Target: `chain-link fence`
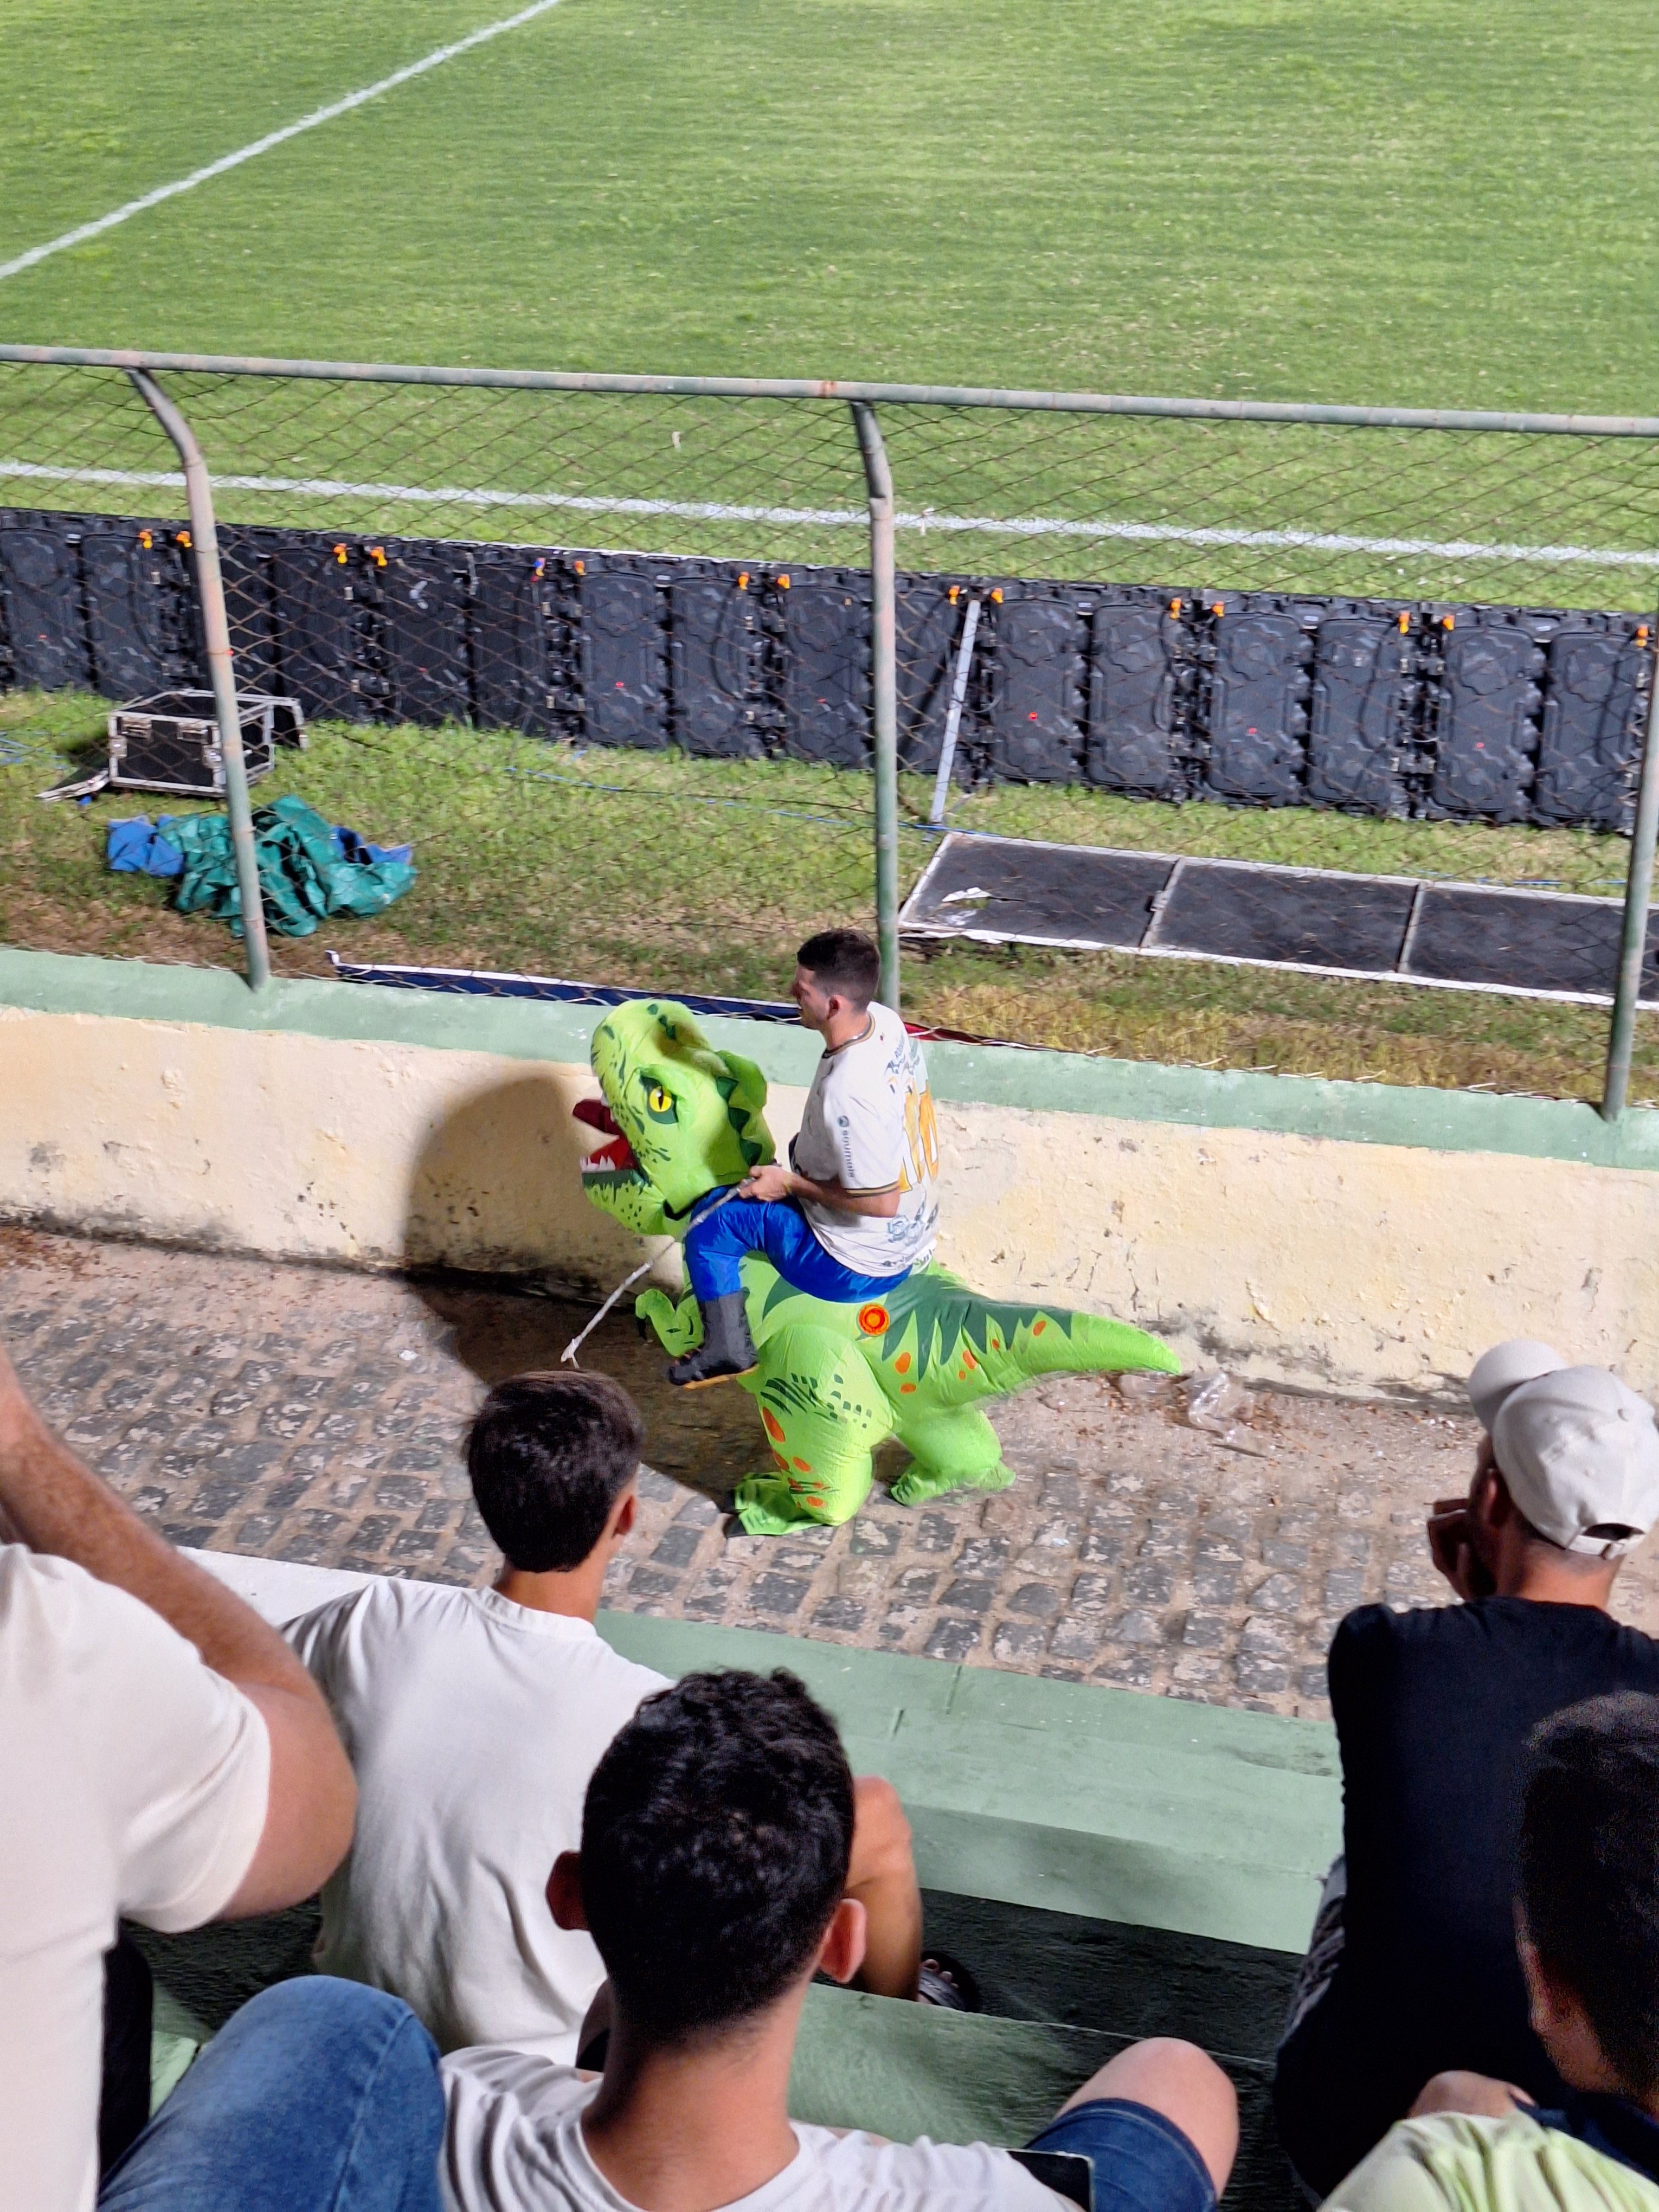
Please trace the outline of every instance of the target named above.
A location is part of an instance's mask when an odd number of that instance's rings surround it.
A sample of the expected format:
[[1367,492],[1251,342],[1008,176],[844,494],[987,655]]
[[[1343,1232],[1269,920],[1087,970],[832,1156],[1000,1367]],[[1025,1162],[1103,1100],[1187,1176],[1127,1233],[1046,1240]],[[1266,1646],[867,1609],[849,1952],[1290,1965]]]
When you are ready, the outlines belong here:
[[[1593,424],[851,387],[221,363],[150,356],[155,380],[207,458],[238,684],[301,700],[311,750],[278,757],[255,802],[289,790],[372,838],[416,846],[416,892],[337,938],[353,961],[779,1000],[799,939],[830,920],[883,926],[909,1016],[971,1034],[1160,1059],[1598,1097],[1622,951],[1644,954],[1652,822],[1638,822],[1659,560],[1659,423]],[[203,678],[203,640],[179,455],[119,357],[0,353],[0,556],[9,679],[34,729],[63,720],[42,690],[129,697]],[[51,897],[87,824],[12,805],[14,852],[56,839],[64,865],[7,916],[7,935],[76,934]],[[123,893],[129,928],[108,930],[109,897],[80,902],[86,946],[205,957],[149,890]],[[1628,957],[1612,1101],[1633,1030],[1637,1095],[1659,1094],[1659,1066]],[[278,970],[319,967],[322,939],[275,946]],[[13,708],[14,788],[39,764]],[[1624,914],[1632,849],[1642,913]]]
[[[448,966],[538,972],[655,988],[777,997],[803,934],[841,918],[874,927],[870,777],[844,770],[869,758],[869,521],[860,453],[845,405],[184,374],[161,379],[210,460],[228,620],[242,688],[297,696],[313,728],[309,753],[278,772],[323,812],[383,842],[414,842],[424,890],[378,930],[354,929],[349,950]],[[180,521],[177,459],[123,374],[13,368],[1,372],[11,496],[116,517],[167,560]],[[787,641],[807,628],[829,576],[857,616],[826,704],[799,696],[800,653],[783,666]],[[124,694],[166,687],[125,667],[112,684],[106,655],[91,672],[100,689]],[[189,659],[158,638],[154,677]],[[822,745],[791,742],[791,725],[823,724]],[[93,524],[82,538],[99,558],[109,525]]]
[[[920,775],[908,803],[958,830],[906,907],[933,958],[910,1001],[957,1025],[1141,1055],[1594,1096],[1620,951],[1623,897],[1649,691],[1659,527],[1659,446],[1651,436],[1400,423],[914,407],[882,410],[899,506],[901,758]],[[1644,1022],[1640,1079],[1656,1075]],[[948,786],[938,773],[949,736],[956,738]]]

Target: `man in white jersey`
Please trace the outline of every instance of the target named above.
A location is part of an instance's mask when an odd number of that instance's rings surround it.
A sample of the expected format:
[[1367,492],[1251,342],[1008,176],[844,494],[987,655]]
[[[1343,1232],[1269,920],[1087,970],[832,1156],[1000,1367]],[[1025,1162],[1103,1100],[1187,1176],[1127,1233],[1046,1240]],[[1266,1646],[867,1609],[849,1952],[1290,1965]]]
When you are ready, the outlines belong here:
[[703,1317],[703,1343],[669,1367],[671,1382],[692,1388],[750,1371],[756,1362],[739,1269],[745,1253],[762,1252],[792,1288],[837,1304],[878,1297],[932,1258],[937,1228],[937,1130],[922,1054],[896,1012],[875,1001],[880,964],[876,945],[860,931],[837,929],[821,933],[800,946],[792,992],[804,1025],[817,1030],[825,1043],[787,1167],[774,1163],[757,1168],[734,1195],[714,1192],[684,1239],[687,1270]]
[[554,1862],[547,1899],[562,1927],[590,1929],[609,1974],[612,2020],[600,2079],[501,2045],[458,2051],[443,2061],[448,2118],[443,2176],[452,2212],[1055,2212],[1067,2197],[1103,2212],[1213,2212],[1237,2147],[1237,2100],[1225,2074],[1194,2045],[1160,2038],[1117,2053],[1025,2149],[882,2139],[790,2121],[787,2100],[799,2017],[815,1970],[846,1983],[858,1970],[867,1930],[865,1906],[848,1892],[856,1790],[833,1720],[792,1674],[691,1674],[641,1706],[601,1759],[586,1790],[580,1850]]

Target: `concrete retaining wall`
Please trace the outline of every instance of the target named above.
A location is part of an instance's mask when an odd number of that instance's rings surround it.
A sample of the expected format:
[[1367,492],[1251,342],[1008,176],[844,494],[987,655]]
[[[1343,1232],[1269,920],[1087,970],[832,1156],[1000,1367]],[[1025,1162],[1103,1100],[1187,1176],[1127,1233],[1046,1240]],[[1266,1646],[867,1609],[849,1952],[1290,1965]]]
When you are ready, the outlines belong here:
[[[1588,1109],[1551,1102],[1155,1067],[1005,1048],[937,1045],[928,1051],[944,1145],[942,1257],[989,1293],[1052,1297],[1156,1328],[1188,1356],[1265,1379],[1359,1391],[1450,1389],[1485,1345],[1505,1334],[1532,1334],[1619,1368],[1638,1388],[1659,1387],[1659,1114],[1636,1112],[1611,1131]],[[573,1102],[592,1089],[584,1060],[593,1010],[454,999],[330,984],[280,983],[257,1002],[229,973],[0,952],[0,1218],[277,1256],[374,1267],[440,1263],[480,1271],[536,1269],[581,1291],[608,1287],[639,1258],[638,1247],[580,1198]],[[775,1087],[769,1116],[781,1141],[795,1127],[817,1046],[809,1036],[764,1025],[714,1021],[709,1029],[765,1066]],[[665,1247],[660,1273],[677,1281],[678,1255]]]

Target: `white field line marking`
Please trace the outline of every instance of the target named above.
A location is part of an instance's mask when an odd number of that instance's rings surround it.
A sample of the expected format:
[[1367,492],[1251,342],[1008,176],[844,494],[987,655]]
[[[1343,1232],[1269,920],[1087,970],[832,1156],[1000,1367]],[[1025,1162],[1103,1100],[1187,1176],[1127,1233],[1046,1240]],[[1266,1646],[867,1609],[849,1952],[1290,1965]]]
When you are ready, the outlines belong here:
[[0,281],[11,277],[58,253],[88,240],[167,200],[212,179],[307,131],[331,121],[464,53],[524,24],[558,4],[560,0],[536,0],[517,14],[483,27],[370,85],[220,158],[183,178],[155,188],[118,208],[0,264]]
[[[896,526],[924,537],[930,532],[1036,538],[1052,537],[1178,544],[1209,547],[1278,548],[1471,560],[1489,559],[1615,568],[1659,568],[1659,551],[1420,538],[1382,538],[1295,531],[1261,531],[1033,518],[965,517],[900,512]],[[487,508],[565,509],[585,513],[774,523],[788,526],[867,527],[866,509],[810,508],[447,487],[426,488],[339,480],[215,473],[212,483],[220,489],[423,506],[455,505]],[[72,468],[0,460],[0,479],[180,489],[185,480],[179,472]]]

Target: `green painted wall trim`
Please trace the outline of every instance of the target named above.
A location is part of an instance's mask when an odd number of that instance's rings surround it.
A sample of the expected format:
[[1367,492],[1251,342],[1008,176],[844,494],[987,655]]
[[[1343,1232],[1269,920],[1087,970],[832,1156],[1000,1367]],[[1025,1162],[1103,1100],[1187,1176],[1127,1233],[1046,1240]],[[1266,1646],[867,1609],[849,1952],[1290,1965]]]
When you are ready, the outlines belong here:
[[[256,996],[235,971],[0,949],[0,1004],[40,1011],[115,1017],[496,1054],[514,1059],[586,1064],[598,1009],[300,979],[277,980]],[[819,1048],[810,1035],[775,1025],[718,1022],[710,1026],[743,1039],[750,1056],[760,1056],[757,1037],[775,1045],[763,1054],[767,1072],[775,1081],[807,1083]]]
[[[1012,1047],[936,1042],[927,1048],[933,1089],[941,1100],[1201,1127],[1244,1128],[1360,1143],[1557,1159],[1659,1171],[1659,1110],[1633,1108],[1611,1127],[1589,1106],[1572,1102],[1167,1066]],[[491,1054],[510,1058],[584,1063],[596,1015],[592,1008],[463,997],[306,980],[276,981],[256,999],[234,972],[0,949],[0,1004],[42,1012],[100,1015]],[[818,1048],[811,1036],[786,1027],[717,1018],[707,1022],[711,1036],[757,1060],[774,1082],[799,1085],[809,1081]]]
[[1616,1126],[1607,1123],[1592,1106],[1573,1101],[1174,1066],[1006,1047],[967,1046],[941,1042],[927,1048],[932,1086],[942,1098],[1191,1126],[1251,1129],[1320,1139],[1446,1152],[1491,1152],[1649,1170],[1659,1169],[1659,1110],[1631,1108]]
[[925,1887],[1293,1953],[1305,1948],[1323,1875],[1340,1845],[1340,1793],[1334,1732],[1330,1726],[1144,1694],[638,1613],[602,1613],[599,1631],[623,1655],[672,1676],[707,1667],[789,1668],[835,1714],[855,1771],[883,1774],[902,1794],[912,1824],[919,1875]]

